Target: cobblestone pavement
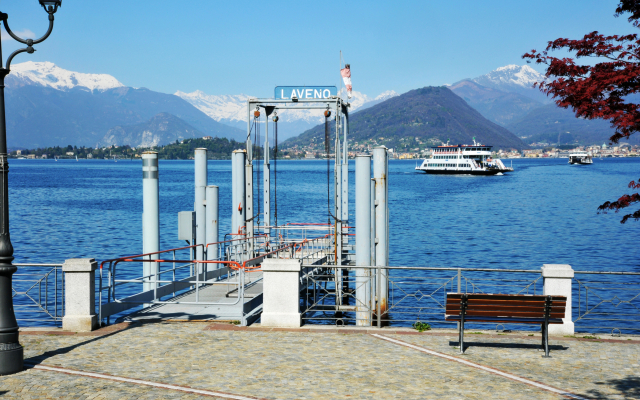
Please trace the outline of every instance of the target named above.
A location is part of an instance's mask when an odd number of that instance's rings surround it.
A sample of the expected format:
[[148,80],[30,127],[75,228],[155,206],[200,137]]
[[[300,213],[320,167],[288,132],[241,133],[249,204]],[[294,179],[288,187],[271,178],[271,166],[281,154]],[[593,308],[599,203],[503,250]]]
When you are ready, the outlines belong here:
[[[87,335],[37,334],[22,333],[21,341],[25,348],[25,362],[162,383],[259,398],[280,399],[358,398],[371,399],[403,398],[494,399],[558,399],[562,396],[476,368],[430,355],[374,337],[364,331],[346,330],[316,330],[234,329],[230,324],[174,323],[133,323],[121,331],[111,327],[112,332],[101,330]],[[472,337],[466,336],[470,346],[463,358],[571,392],[598,398],[639,398],[639,386],[632,371],[637,371],[639,344],[566,341],[552,341],[553,345],[568,348],[563,350],[552,347],[552,358],[546,359],[532,346],[539,342],[539,338]],[[0,378],[0,393],[9,398],[93,398],[97,399],[144,398],[201,398],[196,394],[55,372],[30,369],[21,373]],[[457,340],[456,335],[440,332],[415,335],[399,334],[383,329],[384,335],[451,355],[457,355],[450,342]]]
[[422,335],[387,335],[397,339],[498,369],[529,379],[567,390],[582,396],[599,399],[640,398],[640,347],[637,342],[631,343],[605,343],[596,339],[587,341],[569,341],[550,338],[550,358],[540,357],[544,354],[540,349],[540,335],[529,339],[489,335],[485,332],[481,334],[465,334],[465,355],[459,355],[458,338],[456,332],[446,336]]

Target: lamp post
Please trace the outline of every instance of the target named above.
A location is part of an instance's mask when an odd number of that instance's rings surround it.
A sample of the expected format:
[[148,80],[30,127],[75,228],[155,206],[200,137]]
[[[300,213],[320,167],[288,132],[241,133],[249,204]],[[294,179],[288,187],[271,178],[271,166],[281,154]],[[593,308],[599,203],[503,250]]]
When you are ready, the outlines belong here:
[[8,14],[0,12],[0,18],[8,34],[17,41],[28,46],[15,51],[7,58],[6,67],[2,67],[2,51],[0,42],[0,375],[12,374],[23,370],[23,348],[19,342],[19,330],[13,309],[12,292],[12,276],[18,269],[12,265],[13,258],[13,249],[9,235],[8,162],[4,94],[4,85],[5,77],[9,74],[11,62],[16,55],[23,52],[31,54],[36,50],[32,46],[45,40],[50,34],[53,28],[54,14],[61,5],[61,0],[50,1],[38,0],[48,14],[49,27],[46,33],[37,40],[20,38],[11,31],[8,24]]

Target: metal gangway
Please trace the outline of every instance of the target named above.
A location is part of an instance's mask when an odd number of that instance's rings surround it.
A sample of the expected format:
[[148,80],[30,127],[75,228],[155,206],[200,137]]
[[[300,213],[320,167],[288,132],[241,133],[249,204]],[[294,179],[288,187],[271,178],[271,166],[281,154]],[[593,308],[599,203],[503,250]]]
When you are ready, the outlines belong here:
[[[246,147],[232,152],[232,199],[231,231],[219,241],[218,224],[218,186],[208,186],[207,149],[195,149],[195,194],[194,211],[179,213],[179,238],[189,241],[189,246],[164,250],[159,250],[158,193],[158,153],[148,152],[143,153],[143,253],[119,257],[104,261],[100,265],[98,294],[99,318],[104,323],[125,319],[227,320],[246,325],[258,318],[262,309],[262,290],[263,280],[260,265],[265,258],[300,258],[305,265],[318,265],[311,273],[332,274],[339,289],[346,268],[354,262],[354,245],[350,244],[348,198],[348,134],[349,104],[336,94],[319,98],[257,99],[252,98],[247,100],[247,132]],[[277,137],[279,114],[301,109],[321,110],[325,121],[325,158],[333,164],[333,195],[324,210],[319,210],[319,219],[328,218],[327,223],[278,222],[276,184],[277,170],[271,171],[271,157],[277,168],[278,150]],[[275,137],[269,137],[270,119]],[[264,126],[264,136],[260,135],[260,128]]]

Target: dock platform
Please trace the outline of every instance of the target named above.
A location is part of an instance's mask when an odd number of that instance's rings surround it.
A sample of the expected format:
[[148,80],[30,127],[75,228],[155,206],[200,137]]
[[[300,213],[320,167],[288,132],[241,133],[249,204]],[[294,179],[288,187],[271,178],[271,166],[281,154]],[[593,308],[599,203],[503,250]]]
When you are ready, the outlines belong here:
[[[208,285],[201,288],[197,291],[194,289],[167,300],[179,302],[181,304],[156,304],[125,316],[124,321],[166,320],[187,321],[217,321],[242,322],[243,316],[250,314],[254,319],[258,317],[262,302],[263,285],[261,272],[245,273],[246,279],[242,300],[238,296],[238,286],[232,282],[210,280]],[[255,315],[251,314],[252,310]]]

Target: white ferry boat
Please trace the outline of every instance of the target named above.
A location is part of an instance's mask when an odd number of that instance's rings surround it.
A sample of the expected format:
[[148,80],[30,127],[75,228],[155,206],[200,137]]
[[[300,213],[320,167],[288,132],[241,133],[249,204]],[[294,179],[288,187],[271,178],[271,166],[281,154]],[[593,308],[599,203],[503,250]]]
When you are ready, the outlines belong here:
[[493,175],[500,174],[513,171],[513,168],[506,167],[500,159],[491,159],[491,150],[492,146],[482,145],[474,141],[474,145],[447,145],[432,147],[431,156],[425,159],[420,166],[416,166],[416,170],[431,174],[448,174]]
[[570,154],[569,157],[569,164],[592,164],[593,162],[591,154],[583,151],[584,152],[575,152]]

